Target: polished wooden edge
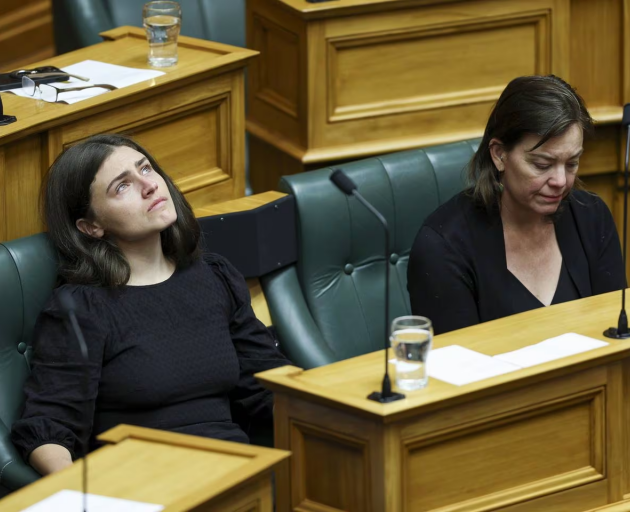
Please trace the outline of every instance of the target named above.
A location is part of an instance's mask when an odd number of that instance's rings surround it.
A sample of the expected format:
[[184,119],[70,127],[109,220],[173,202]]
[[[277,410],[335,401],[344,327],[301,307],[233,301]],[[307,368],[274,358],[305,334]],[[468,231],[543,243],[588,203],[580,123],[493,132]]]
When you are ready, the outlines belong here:
[[304,164],[320,164],[325,165],[329,162],[354,159],[359,159],[399,151],[415,149],[441,144],[477,138],[483,136],[483,130],[456,132],[434,136],[424,136],[381,141],[372,141],[356,144],[306,150],[287,140],[283,137],[264,128],[252,120],[247,120],[246,125],[247,131],[254,136],[282,151]]
[[[420,414],[426,413],[485,397],[494,395],[545,380],[553,379],[571,373],[575,373],[599,365],[608,364],[630,356],[630,345],[618,344],[564,358],[462,386],[447,386],[442,391],[427,395],[420,392],[409,393],[405,399],[387,404],[380,404],[376,402],[340,392],[332,394],[330,388],[303,382],[298,379],[303,370],[295,367],[289,366],[256,374],[256,378],[273,392],[294,396],[352,412],[382,419],[383,423],[390,423]],[[382,350],[356,358],[376,357],[381,358]],[[341,361],[327,366],[342,365],[348,361]],[[455,388],[458,393],[452,393]]]
[[593,509],[586,512],[630,512],[630,500],[626,499],[629,497],[626,494],[624,497],[625,501],[619,502],[613,504],[607,505]]
[[[62,116],[58,116],[52,113],[40,116],[38,120],[30,120],[28,127],[19,122],[5,127],[0,136],[0,145],[9,143],[29,135],[45,131],[55,127],[82,119],[112,109],[112,102],[117,102],[117,107],[137,101],[137,95],[165,93],[169,90],[180,87],[182,77],[188,77],[190,83],[218,75],[225,75],[245,67],[249,59],[256,55],[244,56],[238,53],[221,55],[212,61],[212,66],[205,69],[196,74],[193,78],[184,72],[169,73],[153,79],[151,85],[147,85],[145,81],[112,91],[108,92],[105,99],[102,95],[92,97],[75,104],[64,106],[69,113]],[[50,63],[50,59],[28,66],[31,67]],[[33,101],[25,98],[18,98],[24,101]]]
[[201,217],[228,214],[238,212],[254,210],[282,198],[288,194],[276,191],[268,191],[262,193],[208,205],[194,209],[194,213],[196,217]]
[[[272,132],[249,118],[246,122],[246,129],[252,135],[278,149],[304,164],[320,164],[324,165],[329,162],[364,158],[393,152],[409,150],[483,137],[483,129],[432,135],[427,135],[389,140],[371,141],[354,144],[311,149],[305,149],[288,140],[282,135]],[[590,110],[596,125],[616,124],[621,122],[623,107],[598,107]]]
[[289,457],[291,453],[287,451],[214,439],[191,435],[124,424],[121,424],[97,436],[97,440],[111,444],[116,444],[129,439],[142,440],[173,445],[225,454],[252,458],[263,457],[273,464]]
[[[178,44],[190,48],[197,48],[206,50],[210,50],[223,55],[232,54],[238,54],[242,57],[253,57],[259,55],[260,52],[253,50],[217,42],[180,35],[178,38]],[[127,37],[131,37],[139,39],[146,39],[145,31],[143,28],[132,26],[121,26],[98,34],[106,41],[111,41]]]
[[[245,457],[250,458],[246,465],[225,475],[217,484],[205,489],[202,493],[195,493],[169,505],[166,510],[192,510],[196,506],[218,497],[226,492],[260,478],[264,477],[280,463],[291,456],[291,452],[284,450],[274,449],[219,440],[129,425],[121,424],[98,436],[97,439],[111,444],[115,444],[128,440],[138,440],[168,444],[169,445],[208,451],[228,455]],[[94,454],[98,456],[98,449]]]
[[400,9],[430,4],[449,3],[455,2],[461,0],[331,0],[330,2],[310,3],[303,0],[275,0],[277,4],[299,15],[305,19],[311,19],[328,18],[347,15],[372,12],[385,10]]
[[620,123],[622,119],[623,111],[623,106],[608,106],[606,107],[596,107],[589,110],[592,117],[596,125],[599,124],[613,124]]
[[286,153],[295,159],[304,163],[304,159],[307,151],[302,147],[286,139],[281,135],[272,131],[252,120],[248,119],[246,122],[246,130],[252,135]]

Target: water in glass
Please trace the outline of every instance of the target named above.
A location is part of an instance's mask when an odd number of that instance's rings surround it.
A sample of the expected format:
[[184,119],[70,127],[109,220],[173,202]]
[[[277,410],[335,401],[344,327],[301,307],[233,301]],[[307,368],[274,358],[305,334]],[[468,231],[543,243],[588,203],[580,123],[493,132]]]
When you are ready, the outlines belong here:
[[154,4],[175,4],[175,2],[151,2],[145,5],[144,14],[144,25],[149,46],[148,62],[151,67],[167,67],[178,63],[177,41],[180,30],[181,22],[181,17],[178,5],[176,8],[161,7]]
[[432,330],[430,322],[426,319],[428,323],[414,322],[412,317],[406,317],[406,321],[401,321],[405,317],[395,320],[392,328],[391,343],[396,360],[396,386],[402,390],[415,390],[424,388],[428,384],[427,361],[432,342]]

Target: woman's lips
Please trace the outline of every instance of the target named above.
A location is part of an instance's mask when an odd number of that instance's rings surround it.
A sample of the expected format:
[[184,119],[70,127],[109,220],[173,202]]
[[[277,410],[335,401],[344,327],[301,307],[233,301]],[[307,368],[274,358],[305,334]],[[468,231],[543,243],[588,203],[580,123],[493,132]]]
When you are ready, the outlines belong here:
[[544,201],[549,202],[558,202],[562,200],[562,195],[551,196],[547,195],[540,194],[540,196]]
[[168,200],[164,197],[161,197],[153,202],[150,206],[148,210],[149,213],[166,202]]

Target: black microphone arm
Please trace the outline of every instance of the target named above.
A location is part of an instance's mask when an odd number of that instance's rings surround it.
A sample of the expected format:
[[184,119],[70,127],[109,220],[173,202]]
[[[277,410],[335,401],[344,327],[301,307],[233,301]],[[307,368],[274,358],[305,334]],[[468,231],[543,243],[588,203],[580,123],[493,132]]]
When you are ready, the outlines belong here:
[[[623,270],[625,275],[627,267],[627,227],[628,205],[628,177],[629,165],[630,143],[630,104],[626,104],[623,110],[622,123],[622,127],[626,128],[626,148],[625,159],[624,182],[623,236],[623,245],[622,249],[623,255]],[[615,339],[625,339],[630,338],[630,332],[628,326],[628,320],[625,308],[626,286],[622,288],[622,304],[617,327],[611,327],[603,332],[604,336]]]
[[[63,288],[59,290],[58,296],[60,305],[78,341],[81,354],[83,360],[84,374],[84,396],[87,402],[89,391],[89,382],[90,378],[88,366],[89,362],[87,345],[75,314],[76,306],[74,299],[69,291]],[[82,458],[83,459],[82,468],[83,512],[88,512],[87,503],[88,467],[87,462],[87,455],[89,440],[89,436],[84,440]]]
[[345,194],[349,196],[353,196],[362,204],[380,221],[384,228],[385,234],[385,257],[384,261],[386,270],[385,275],[385,323],[384,341],[385,355],[385,372],[382,384],[382,389],[380,393],[376,391],[368,395],[368,399],[383,403],[388,403],[405,398],[404,394],[393,392],[389,375],[388,357],[389,339],[389,292],[390,272],[388,258],[390,244],[389,243],[389,228],[386,220],[380,212],[373,206],[358,192],[356,184],[340,169],[335,169],[329,179]]

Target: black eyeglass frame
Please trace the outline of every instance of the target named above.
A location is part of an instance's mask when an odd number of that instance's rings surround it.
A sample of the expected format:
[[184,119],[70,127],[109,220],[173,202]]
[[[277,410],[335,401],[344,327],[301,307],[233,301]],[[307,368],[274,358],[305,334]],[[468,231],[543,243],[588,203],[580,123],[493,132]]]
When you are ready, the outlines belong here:
[[[112,85],[106,84],[93,84],[85,86],[78,87],[64,88],[60,88],[50,84],[43,84],[33,81],[31,77],[24,75],[22,78],[22,84],[24,89],[28,87],[33,87],[33,94],[29,94],[29,96],[35,97],[37,89],[42,94],[41,86],[50,87],[56,91],[55,100],[53,101],[43,100],[51,103],[55,103],[59,101],[59,94],[66,92],[76,91],[93,88],[103,88],[111,91],[119,89],[117,87]],[[32,86],[28,85],[29,86],[25,85],[25,79],[30,80],[34,84]]]

